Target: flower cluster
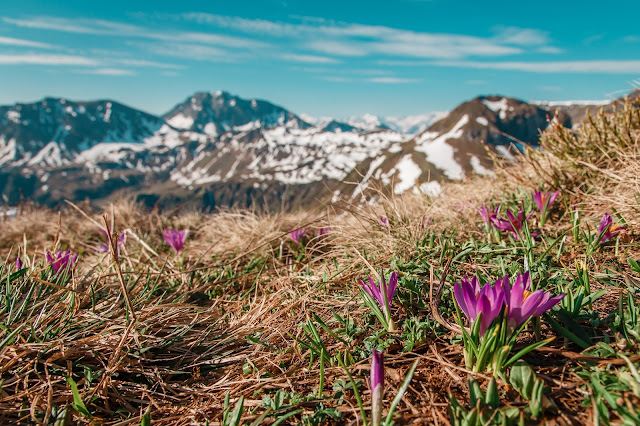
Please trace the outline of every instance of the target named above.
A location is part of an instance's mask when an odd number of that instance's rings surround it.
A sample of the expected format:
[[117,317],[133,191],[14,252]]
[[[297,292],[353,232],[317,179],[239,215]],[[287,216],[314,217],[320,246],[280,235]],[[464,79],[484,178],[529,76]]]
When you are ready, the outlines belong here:
[[[512,363],[527,352],[548,341],[531,344],[526,350],[521,351],[509,360],[507,358],[515,343],[518,335],[530,320],[545,313],[562,300],[566,294],[553,297],[549,293],[542,290],[531,291],[531,286],[529,272],[518,275],[512,286],[507,276],[497,280],[494,285],[486,283],[482,286],[476,276],[472,279],[465,278],[454,285],[454,295],[457,305],[470,322],[470,332],[463,331],[465,364],[475,372],[484,371],[490,367],[499,376],[506,366]],[[463,322],[459,317],[461,327]]]
[[504,310],[509,330],[516,330],[530,319],[539,316],[557,304],[567,294],[551,297],[549,293],[542,290],[531,291],[529,271],[523,274],[519,274],[512,286],[507,275],[499,280],[492,286],[490,282],[480,286],[477,276],[470,279],[466,278],[455,284],[454,289],[454,296],[459,307],[472,324],[481,313],[480,335],[484,335],[490,326],[500,317]]

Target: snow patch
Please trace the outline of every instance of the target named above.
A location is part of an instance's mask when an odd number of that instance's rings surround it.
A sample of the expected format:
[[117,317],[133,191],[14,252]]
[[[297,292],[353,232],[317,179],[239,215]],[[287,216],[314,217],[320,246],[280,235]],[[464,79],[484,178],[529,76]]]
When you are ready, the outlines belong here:
[[488,121],[485,117],[477,117],[476,120],[476,122],[484,126],[488,126],[489,122]]
[[493,172],[482,165],[481,162],[478,157],[474,156],[471,156],[470,161],[472,167],[476,174],[481,175],[495,176]]
[[179,113],[166,121],[172,126],[179,129],[187,129],[191,128],[194,122],[194,118],[189,116]]
[[464,170],[455,159],[455,151],[453,147],[447,143],[447,139],[456,139],[461,137],[463,133],[463,128],[469,121],[469,116],[465,114],[451,130],[439,136],[433,138],[433,132],[426,132],[417,141],[416,151],[425,153],[428,161],[444,172],[447,177],[458,180],[464,178]]
[[398,170],[398,175],[399,182],[395,184],[394,191],[395,194],[400,194],[415,186],[418,178],[422,175],[422,169],[412,160],[411,154],[407,154],[398,162],[395,168]]
[[421,193],[430,197],[435,197],[439,196],[442,192],[442,187],[440,183],[436,181],[429,181],[431,182],[426,182],[419,185],[419,187],[414,187],[414,193]]

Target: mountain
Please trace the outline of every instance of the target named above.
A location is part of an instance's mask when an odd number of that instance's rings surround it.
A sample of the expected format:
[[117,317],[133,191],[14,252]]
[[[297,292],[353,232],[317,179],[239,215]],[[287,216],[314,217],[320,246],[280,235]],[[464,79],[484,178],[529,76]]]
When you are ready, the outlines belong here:
[[56,98],[46,98],[39,102],[28,104],[19,103],[11,106],[0,106],[0,166],[59,166],[73,161],[78,155],[103,143],[158,144],[168,143],[173,144],[178,143],[182,135],[168,125],[163,119],[110,100],[83,102],[77,102]]
[[296,115],[279,106],[263,100],[246,100],[222,91],[216,92],[199,92],[188,98],[163,116],[167,123],[176,128],[184,130],[190,130],[203,133],[212,136],[217,136],[230,131],[236,132],[259,128],[270,128],[282,126],[290,128],[306,129],[312,126]]
[[[509,158],[511,144],[537,144],[540,131],[546,127],[551,117],[571,129],[575,124],[572,106],[533,104],[502,96],[483,96],[463,103],[447,114],[430,114],[396,123],[402,131],[390,129],[390,123],[369,114],[356,124],[329,119],[306,120],[282,107],[260,100],[246,100],[225,92],[195,94],[163,116],[155,116],[109,100],[85,102],[48,98],[36,103],[0,107],[0,192],[12,204],[24,197],[52,206],[65,200],[89,200],[100,205],[127,196],[147,204],[166,207],[191,205],[198,208],[256,205],[293,208],[313,204],[343,200],[369,202],[363,194],[372,181],[380,182],[393,192],[420,191],[433,195],[439,193],[440,181],[460,179],[476,174],[490,174],[492,165],[484,147]],[[411,135],[412,126],[422,126],[425,120],[436,120],[424,131]]]
[[352,126],[367,130],[372,130],[384,128],[392,130],[399,133],[410,135],[421,133],[427,129],[432,123],[442,118],[448,114],[447,112],[432,112],[424,114],[401,117],[388,116],[384,117],[368,114],[358,117],[352,117],[344,121]]

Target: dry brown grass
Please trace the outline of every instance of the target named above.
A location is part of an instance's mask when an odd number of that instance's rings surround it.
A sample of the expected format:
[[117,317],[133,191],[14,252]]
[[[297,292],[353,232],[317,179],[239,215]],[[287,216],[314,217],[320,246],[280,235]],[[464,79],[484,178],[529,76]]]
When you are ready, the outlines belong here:
[[[483,178],[444,185],[444,195],[435,199],[414,195],[389,197],[374,189],[375,205],[341,205],[322,211],[291,214],[259,214],[247,211],[225,211],[210,215],[193,212],[162,214],[125,202],[101,212],[91,212],[87,206],[67,207],[59,213],[44,209],[26,208],[15,218],[3,221],[2,256],[15,255],[26,239],[32,282],[45,281],[41,295],[28,303],[36,310],[0,332],[0,340],[20,324],[22,328],[11,342],[0,349],[0,418],[7,423],[50,423],[52,412],[66,408],[70,416],[72,396],[65,377],[70,374],[78,384],[82,396],[93,415],[92,421],[73,411],[73,422],[116,424],[139,424],[144,413],[150,411],[154,424],[220,424],[224,397],[229,392],[234,403],[243,395],[247,411],[261,406],[263,398],[279,389],[305,396],[318,388],[319,363],[309,364],[308,354],[295,339],[304,339],[300,325],[313,314],[331,322],[333,312],[356,320],[357,326],[366,326],[367,313],[357,296],[357,279],[396,261],[425,258],[438,279],[443,267],[438,256],[425,254],[415,244],[429,234],[452,234],[457,242],[484,237],[477,210],[482,204],[502,202],[506,194],[542,187],[564,189],[572,201],[583,203],[585,215],[597,218],[613,206],[629,224],[632,235],[640,224],[638,209],[638,127],[632,112],[625,111],[629,121],[609,121],[607,126],[633,126],[614,157],[598,154],[607,143],[589,151],[588,160],[595,168],[578,167],[585,157],[579,151],[592,143],[603,123],[597,120],[577,131],[575,153],[562,157],[560,145],[574,135],[554,129],[542,153],[529,153],[517,167],[503,169],[497,179]],[[413,359],[421,358],[420,367],[397,412],[401,422],[419,424],[448,424],[448,391],[462,401],[467,397],[466,376],[460,345],[451,345],[441,331],[405,354],[398,335],[386,354],[388,404]],[[538,374],[545,378],[560,412],[549,420],[560,424],[581,424],[592,415],[581,407],[584,381],[567,370],[577,362],[561,346],[555,353],[535,355]],[[50,283],[42,251],[61,247],[81,251],[81,263],[67,284]],[[127,232],[127,247],[118,263],[123,272],[127,294],[123,293],[112,258],[92,250],[101,239],[98,228],[103,226],[103,212],[116,232]],[[191,230],[183,253],[177,256],[162,242],[162,230],[168,227]],[[306,228],[310,234],[305,256],[298,257],[287,236],[290,228]],[[357,423],[359,415],[354,396],[347,391],[338,424]],[[356,352],[364,347],[363,335],[346,345],[320,331],[331,353],[347,350]],[[347,377],[338,366],[327,366],[325,391]],[[293,407],[302,411],[290,420],[314,413],[319,401],[311,399]],[[495,267],[477,261],[460,264],[458,271],[494,270]],[[364,358],[349,368],[366,381],[368,361]],[[602,254],[602,263],[622,265],[622,259]],[[252,423],[265,409],[245,413],[244,420]],[[317,228],[332,226],[329,237],[315,237]],[[87,383],[85,367],[103,374]],[[126,310],[125,297],[131,298],[136,319]],[[638,253],[638,246],[630,240],[627,253]],[[603,311],[616,306],[613,298],[600,307]],[[410,313],[401,307],[394,313],[405,319]],[[381,226],[379,216],[389,217],[390,226]],[[45,340],[47,327],[60,329]],[[428,281],[428,274],[414,274],[416,280]],[[363,397],[367,406],[370,397],[364,385]],[[26,289],[19,297],[28,301]],[[426,309],[418,314],[427,319]]]

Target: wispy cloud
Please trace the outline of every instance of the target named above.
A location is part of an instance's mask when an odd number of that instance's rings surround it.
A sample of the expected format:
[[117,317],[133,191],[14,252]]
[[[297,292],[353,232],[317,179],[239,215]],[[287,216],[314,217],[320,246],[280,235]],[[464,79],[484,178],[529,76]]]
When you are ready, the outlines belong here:
[[136,25],[98,19],[72,19],[53,17],[34,17],[26,19],[18,19],[5,17],[1,19],[6,23],[25,28],[40,29],[71,33],[88,34],[130,38],[142,38],[167,41],[190,42],[223,46],[237,48],[257,48],[267,46],[263,41],[211,33],[176,31],[160,31]]
[[136,67],[145,67],[167,69],[173,69],[177,70],[186,68],[182,65],[163,63],[154,61],[134,59],[117,59],[114,61],[122,65]]
[[398,56],[439,59],[461,59],[469,57],[497,57],[524,53],[523,46],[544,48],[549,42],[549,35],[542,30],[512,27],[498,27],[494,37],[481,37],[457,34],[419,32],[384,26],[306,19],[299,23],[288,23],[202,13],[188,13],[180,16],[184,19],[209,24],[218,28],[230,29],[247,34],[256,34],[277,38],[285,38],[309,49],[321,53],[340,56],[360,56],[377,55]]
[[370,78],[365,81],[374,83],[393,84],[400,84],[413,83],[420,82],[420,79],[403,78],[395,77],[373,77],[375,78]]
[[636,43],[640,42],[640,36],[634,35],[629,35],[622,38],[623,42]]
[[526,28],[497,26],[492,29],[496,32],[494,39],[500,43],[526,46],[547,45],[550,41],[548,32],[537,29]]
[[97,60],[81,56],[66,55],[58,54],[49,54],[45,55],[35,54],[0,54],[0,64],[11,65],[28,64],[39,65],[62,66],[97,66],[100,64]]
[[552,46],[543,46],[536,49],[537,52],[547,54],[559,54],[564,53],[564,49]]
[[102,75],[107,76],[132,76],[138,74],[132,70],[113,68],[97,68],[95,69],[84,70],[78,71],[79,73],[88,74]]
[[8,37],[4,37],[0,36],[0,45],[7,45],[23,47],[41,48],[46,49],[52,49],[57,47],[50,44],[33,41]]
[[299,54],[283,54],[282,58],[289,61],[305,63],[316,64],[332,64],[340,62],[336,59],[324,56],[313,55]]
[[565,61],[531,62],[516,61],[506,62],[502,61],[498,62],[462,61],[436,61],[430,64],[445,67],[450,67],[476,69],[488,69],[518,71],[538,73],[591,73],[614,74],[633,74],[640,73],[640,60],[586,60],[582,61]]
[[147,52],[160,56],[172,57],[200,61],[227,62],[234,62],[238,59],[238,55],[219,47],[186,43],[162,43],[136,42],[129,42],[128,44],[139,48]]

